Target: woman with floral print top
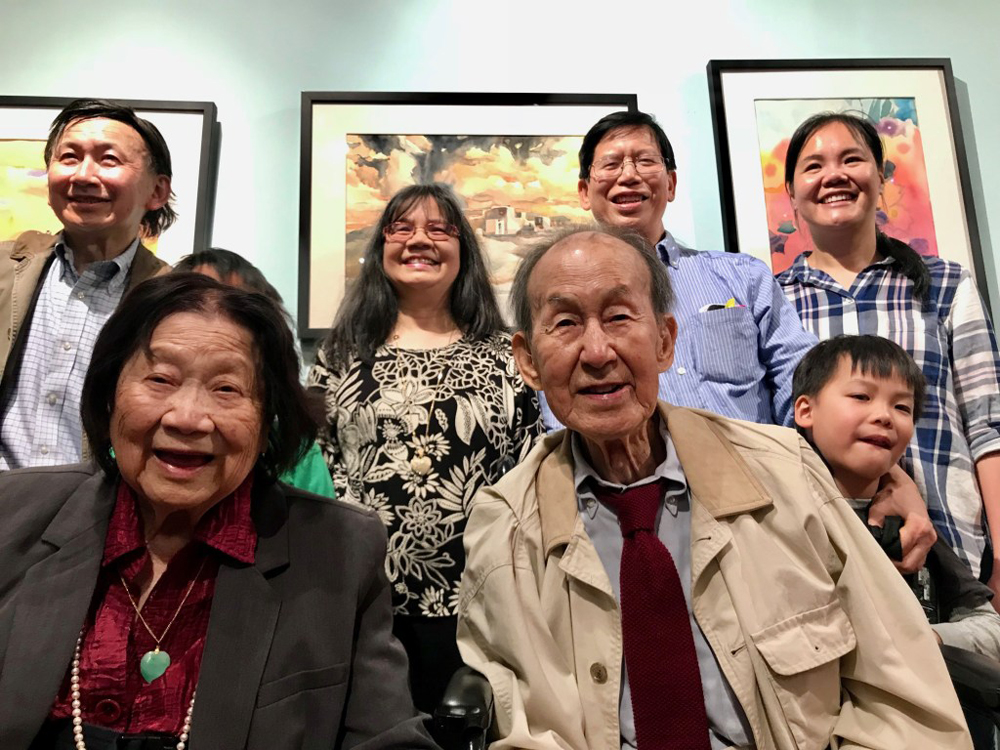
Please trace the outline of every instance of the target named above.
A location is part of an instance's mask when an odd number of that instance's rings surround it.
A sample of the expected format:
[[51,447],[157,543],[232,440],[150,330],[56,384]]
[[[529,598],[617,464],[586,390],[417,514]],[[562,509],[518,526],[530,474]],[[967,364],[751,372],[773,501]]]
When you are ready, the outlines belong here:
[[542,430],[536,396],[518,374],[476,237],[450,188],[437,184],[406,187],[389,202],[367,248],[361,272],[341,306],[331,332],[319,350],[308,383],[324,393],[327,424],[319,438],[338,496],[378,512],[388,530],[386,569],[394,589],[395,631],[410,656],[410,681],[417,707],[428,712],[437,704],[453,671],[462,663],[455,644],[457,594],[464,563],[462,536],[471,501],[479,488],[493,483],[525,456]]

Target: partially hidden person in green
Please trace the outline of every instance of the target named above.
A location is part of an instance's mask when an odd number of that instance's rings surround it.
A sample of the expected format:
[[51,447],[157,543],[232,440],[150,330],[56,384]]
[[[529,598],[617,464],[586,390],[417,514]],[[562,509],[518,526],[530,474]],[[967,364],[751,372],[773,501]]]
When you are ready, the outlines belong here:
[[[279,305],[293,330],[291,319],[280,295],[257,267],[237,253],[219,248],[211,248],[183,257],[174,267],[174,271],[200,273],[232,286],[264,295]],[[318,445],[314,441],[301,460],[294,466],[280,475],[279,480],[297,488],[334,499],[336,495],[331,476]]]

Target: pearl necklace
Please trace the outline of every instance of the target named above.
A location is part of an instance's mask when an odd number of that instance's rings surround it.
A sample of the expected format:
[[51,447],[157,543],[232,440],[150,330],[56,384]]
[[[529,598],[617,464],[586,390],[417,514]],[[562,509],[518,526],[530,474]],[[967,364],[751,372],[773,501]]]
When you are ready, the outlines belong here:
[[[71,668],[70,679],[73,732],[76,750],[87,750],[84,738],[83,722],[81,705],[80,674],[81,651],[83,638],[82,630],[76,642]],[[195,690],[188,707],[177,746],[177,750],[185,750],[190,731],[196,694]]]

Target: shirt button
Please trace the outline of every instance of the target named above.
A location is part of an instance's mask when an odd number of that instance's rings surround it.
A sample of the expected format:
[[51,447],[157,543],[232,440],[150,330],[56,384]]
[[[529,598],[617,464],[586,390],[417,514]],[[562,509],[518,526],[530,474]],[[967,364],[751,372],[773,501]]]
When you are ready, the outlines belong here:
[[42,455],[47,455],[49,451],[48,447],[46,445],[42,445],[39,450]]
[[686,374],[686,368],[682,367],[678,367],[677,371],[679,375],[683,375]]
[[608,673],[606,668],[603,664],[594,662],[590,668],[590,673],[593,680],[598,684],[602,684],[606,683],[608,677]]
[[58,399],[57,395],[54,393],[50,393],[47,398],[47,400],[50,405],[54,405],[57,403]]
[[67,351],[71,349],[72,344],[68,341],[64,341],[62,345],[63,349]]
[[82,292],[78,292],[76,296],[80,300],[84,300],[86,296],[84,292],[80,291]]
[[95,712],[105,724],[113,724],[120,718],[122,713],[120,705],[116,701],[109,699],[103,699],[96,704]]

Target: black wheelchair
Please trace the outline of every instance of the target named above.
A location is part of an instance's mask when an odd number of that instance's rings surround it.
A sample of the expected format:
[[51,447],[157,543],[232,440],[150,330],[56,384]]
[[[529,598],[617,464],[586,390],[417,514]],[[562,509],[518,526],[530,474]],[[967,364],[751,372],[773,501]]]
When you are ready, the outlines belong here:
[[[975,750],[1000,750],[1000,662],[970,651],[950,646],[942,646],[941,651],[968,723]],[[432,719],[432,734],[443,750],[485,750],[493,717],[493,695],[489,684],[484,676],[468,667],[462,667],[453,675],[445,694]]]

